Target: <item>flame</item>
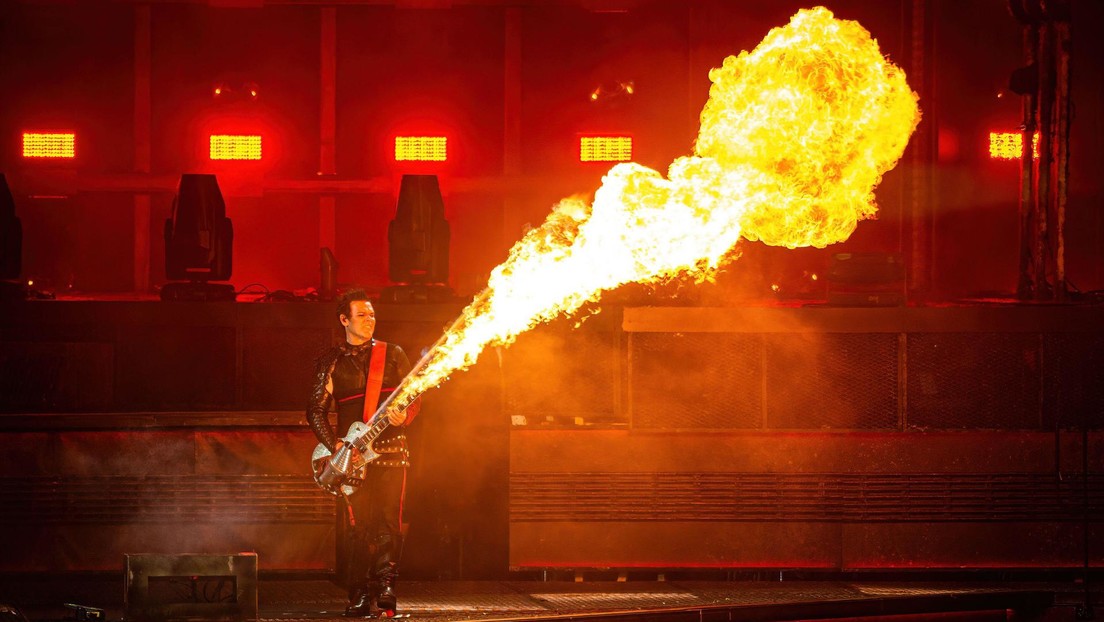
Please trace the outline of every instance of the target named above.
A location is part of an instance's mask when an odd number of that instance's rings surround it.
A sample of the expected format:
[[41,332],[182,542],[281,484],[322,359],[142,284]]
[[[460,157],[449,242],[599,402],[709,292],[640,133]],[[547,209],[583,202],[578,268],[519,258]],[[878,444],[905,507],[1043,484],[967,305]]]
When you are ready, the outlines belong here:
[[847,239],[859,221],[875,215],[873,188],[900,158],[920,118],[916,96],[907,85],[904,73],[883,57],[876,42],[858,22],[837,20],[827,8],[800,10],[786,26],[773,29],[754,51],[729,57],[709,74],[712,84],[693,154],[673,161],[665,179],[659,172],[631,162],[616,165],[607,173],[591,204],[577,197],[561,201],[541,227],[528,231],[491,275],[487,287],[419,363],[391,399],[400,408],[456,371],[472,365],[487,345],[503,345],[537,324],[574,311],[603,292],[630,282],[654,282],[687,273],[707,280],[742,238],[786,247],[823,246]]

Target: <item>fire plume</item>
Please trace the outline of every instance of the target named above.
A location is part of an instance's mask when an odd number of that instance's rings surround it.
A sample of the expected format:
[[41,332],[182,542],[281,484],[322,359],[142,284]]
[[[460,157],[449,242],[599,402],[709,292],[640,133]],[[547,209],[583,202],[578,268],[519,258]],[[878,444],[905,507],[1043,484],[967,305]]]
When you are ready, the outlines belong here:
[[534,325],[573,312],[605,291],[630,282],[656,282],[684,273],[708,279],[741,238],[785,247],[824,246],[847,239],[859,221],[875,215],[874,188],[901,157],[920,116],[916,94],[908,87],[904,73],[882,56],[877,43],[858,22],[837,20],[828,9],[800,10],[786,26],[772,29],[754,51],[729,57],[709,74],[712,83],[693,154],[673,161],[665,178],[658,172],[632,162],[610,168],[591,202],[576,198],[561,200],[541,227],[528,231],[491,275],[488,284],[394,393],[391,405],[400,408],[456,371],[472,365],[486,346],[507,344]]

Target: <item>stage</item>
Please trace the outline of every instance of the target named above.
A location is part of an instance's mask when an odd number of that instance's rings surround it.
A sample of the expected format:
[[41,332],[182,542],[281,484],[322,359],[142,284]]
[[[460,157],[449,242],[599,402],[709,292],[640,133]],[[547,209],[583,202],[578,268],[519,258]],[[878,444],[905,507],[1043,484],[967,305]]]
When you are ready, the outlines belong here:
[[[405,582],[400,592],[400,614],[415,619],[456,622],[467,620],[619,620],[710,621],[733,620],[764,622],[790,620],[878,618],[907,615],[909,620],[941,619],[966,620],[1073,620],[1085,597],[1080,585],[1070,581],[971,581],[769,580],[747,581],[653,580],[604,581],[542,581],[538,580]],[[16,605],[31,621],[73,619],[82,612],[64,606],[64,602],[102,609],[106,620],[124,620],[122,575],[72,576],[5,579],[0,590],[0,602]],[[260,620],[339,620],[346,603],[344,590],[321,578],[270,578],[259,581],[258,598]],[[1101,593],[1098,586],[1092,592],[1093,603],[1099,608]]]
[[[404,579],[501,579],[504,572],[555,569],[738,568],[861,571],[865,569],[1065,569],[1101,566],[1103,391],[1096,377],[1104,350],[1104,308],[1097,305],[974,305],[933,307],[611,307],[577,327],[565,319],[535,329],[427,395],[425,408],[411,429],[416,460],[410,474],[410,535],[404,557]],[[0,342],[4,370],[0,430],[0,522],[5,523],[0,573],[115,572],[126,553],[256,551],[262,572],[331,573],[335,567],[335,500],[313,484],[306,462],[317,441],[304,422],[303,405],[315,356],[336,339],[330,304],[197,303],[46,301],[6,304]],[[457,309],[444,305],[379,305],[379,331],[414,353],[436,338]],[[693,366],[694,374],[670,373],[670,362]]]

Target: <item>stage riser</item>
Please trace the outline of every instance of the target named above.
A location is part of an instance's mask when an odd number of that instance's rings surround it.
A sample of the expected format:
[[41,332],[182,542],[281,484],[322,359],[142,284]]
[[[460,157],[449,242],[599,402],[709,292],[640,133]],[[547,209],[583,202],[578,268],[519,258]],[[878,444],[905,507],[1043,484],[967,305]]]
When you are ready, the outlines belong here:
[[[1093,432],[1088,437],[1089,479],[1084,489],[1082,438],[1077,434],[1054,435],[1028,432],[830,433],[785,434],[749,431],[668,433],[604,430],[515,431],[511,437],[510,562],[513,568],[695,567],[742,568],[903,568],[1076,567],[1083,562],[1083,535],[1087,518],[1091,543],[1104,536],[1104,434]],[[1104,563],[1104,551],[1095,546],[1090,553],[1094,564]]]

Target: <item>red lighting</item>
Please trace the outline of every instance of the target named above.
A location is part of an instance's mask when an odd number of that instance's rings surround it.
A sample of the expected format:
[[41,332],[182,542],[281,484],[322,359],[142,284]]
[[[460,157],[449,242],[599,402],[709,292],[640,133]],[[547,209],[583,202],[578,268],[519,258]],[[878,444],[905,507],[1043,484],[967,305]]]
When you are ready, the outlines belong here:
[[579,162],[623,162],[632,160],[632,137],[623,135],[604,135],[602,136],[581,136],[579,144]]
[[75,159],[75,133],[69,132],[23,132],[22,137],[22,154],[24,158]]
[[447,136],[395,136],[394,155],[396,161],[433,162],[443,162],[447,160]]
[[245,135],[211,134],[210,139],[210,160],[262,160],[262,137],[258,135]]

